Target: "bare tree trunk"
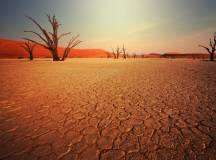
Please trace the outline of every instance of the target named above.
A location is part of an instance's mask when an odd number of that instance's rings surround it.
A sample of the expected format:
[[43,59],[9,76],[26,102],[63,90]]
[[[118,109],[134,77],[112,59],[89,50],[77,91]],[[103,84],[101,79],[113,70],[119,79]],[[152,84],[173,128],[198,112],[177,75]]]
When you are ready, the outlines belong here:
[[125,46],[123,44],[122,52],[123,50],[123,58],[126,59],[127,58]]
[[29,53],[29,58],[31,61],[35,58],[33,58],[33,54],[31,53]]
[[53,58],[53,61],[60,61],[60,59],[58,55],[58,52],[55,48],[54,50],[50,50],[51,53]]
[[210,61],[214,61],[214,53],[210,53]]

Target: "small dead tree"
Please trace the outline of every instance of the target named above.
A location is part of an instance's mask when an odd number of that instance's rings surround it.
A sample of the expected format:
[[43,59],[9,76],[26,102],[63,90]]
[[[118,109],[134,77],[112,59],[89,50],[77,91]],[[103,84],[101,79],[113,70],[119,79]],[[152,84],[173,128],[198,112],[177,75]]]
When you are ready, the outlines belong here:
[[123,54],[123,58],[126,59],[127,57],[126,49],[125,48],[124,43],[122,48]]
[[33,57],[33,52],[36,45],[37,44],[31,43],[28,41],[27,42],[23,42],[25,43],[21,46],[29,55],[29,59],[32,60],[33,60],[34,56]]
[[112,49],[113,53],[112,51],[114,58],[114,59],[118,59],[120,55],[122,52],[120,48],[121,47],[116,47],[115,51],[114,49]]
[[216,31],[214,34],[213,41],[210,37],[209,44],[210,47],[202,46],[204,45],[199,45],[199,47],[201,47],[207,50],[210,56],[210,61],[214,61],[214,55],[216,48]]
[[58,50],[59,40],[63,37],[67,35],[72,34],[70,32],[61,34],[59,36],[58,31],[58,30],[61,25],[57,20],[54,14],[54,16],[47,15],[49,23],[51,24],[52,28],[52,32],[50,32],[43,28],[36,20],[31,17],[27,16],[26,17],[38,27],[42,34],[40,34],[34,31],[25,31],[23,32],[31,33],[37,36],[43,43],[27,38],[23,38],[26,40],[39,45],[49,50],[53,58],[53,61],[56,61],[65,60],[70,52],[70,50],[82,42],[83,41],[78,40],[79,35],[72,37],[67,46],[65,49],[62,59],[59,56]]
[[134,58],[138,57],[137,56],[135,53],[131,56]]

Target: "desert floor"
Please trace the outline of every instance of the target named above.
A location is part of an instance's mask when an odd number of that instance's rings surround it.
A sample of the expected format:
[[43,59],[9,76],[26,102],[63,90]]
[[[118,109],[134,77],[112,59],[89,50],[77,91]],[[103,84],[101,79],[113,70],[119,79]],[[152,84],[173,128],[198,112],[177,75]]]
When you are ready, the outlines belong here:
[[216,63],[200,60],[142,59],[117,60],[111,59],[69,59],[64,62],[54,62],[42,59],[31,62],[24,60],[0,60],[0,160],[53,160],[57,159],[61,160],[86,159],[115,160],[138,159],[215,159],[216,151]]

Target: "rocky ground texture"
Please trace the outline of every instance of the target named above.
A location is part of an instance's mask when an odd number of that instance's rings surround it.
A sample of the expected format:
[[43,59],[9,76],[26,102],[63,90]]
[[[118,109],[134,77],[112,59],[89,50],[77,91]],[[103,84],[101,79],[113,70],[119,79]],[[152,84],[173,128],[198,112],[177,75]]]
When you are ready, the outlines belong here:
[[95,160],[131,160],[154,159],[158,160],[169,159],[215,159],[216,151],[216,63],[198,60],[141,59],[120,60],[106,59],[70,59],[65,62],[54,62],[47,60],[38,60],[31,62],[24,60],[0,60],[0,160],[80,160],[84,159]]

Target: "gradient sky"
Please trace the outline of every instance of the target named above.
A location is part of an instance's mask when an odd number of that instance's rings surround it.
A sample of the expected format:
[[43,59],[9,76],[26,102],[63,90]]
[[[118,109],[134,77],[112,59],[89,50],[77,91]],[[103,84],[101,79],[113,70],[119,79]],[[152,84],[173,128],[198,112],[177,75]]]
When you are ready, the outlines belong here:
[[[24,30],[37,30],[37,28],[29,21],[25,18],[25,14],[31,16],[40,22],[42,25],[47,26],[46,13],[55,14],[62,26],[61,31],[66,32],[70,31],[75,34],[80,33],[80,39],[84,41],[80,47],[81,48],[100,48],[109,50],[117,45],[121,45],[124,43],[129,51],[138,53],[161,52],[173,51],[182,52],[202,52],[204,51],[196,46],[199,44],[208,44],[208,39],[216,30],[216,0],[1,0],[0,9],[0,37],[19,40],[24,36],[32,37],[31,35],[23,33]],[[70,37],[61,40],[60,44],[64,46]]]

